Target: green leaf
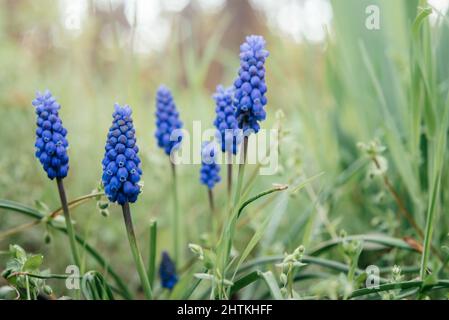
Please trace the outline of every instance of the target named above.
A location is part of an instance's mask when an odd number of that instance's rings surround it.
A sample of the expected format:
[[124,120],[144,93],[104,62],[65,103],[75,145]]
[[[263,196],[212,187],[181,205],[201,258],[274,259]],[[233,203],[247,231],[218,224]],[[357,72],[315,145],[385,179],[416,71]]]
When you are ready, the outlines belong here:
[[259,276],[264,280],[268,287],[270,292],[273,299],[278,300],[282,300],[283,298],[282,294],[281,293],[277,282],[272,272],[270,271],[266,271],[268,272],[259,272]]
[[231,288],[231,295],[232,295],[242,289],[256,281],[260,279],[260,271],[254,271],[238,279]]
[[28,258],[23,266],[23,270],[26,271],[38,270],[42,264],[43,260],[43,255],[34,255],[29,257]]
[[[121,294],[127,299],[132,299],[132,295],[127,287],[125,283],[118,274],[109,264],[105,258],[93,247],[88,243],[87,243],[85,239],[78,235],[76,235],[76,241],[96,260],[99,265],[107,271],[107,274],[114,278],[116,284],[119,289]],[[41,220],[47,217],[35,209],[20,203],[8,200],[0,199],[0,209],[5,209],[20,213],[37,220]],[[67,233],[65,226],[61,226],[54,224],[54,219],[46,224],[52,228],[67,235]]]
[[236,266],[234,273],[234,277],[242,263],[248,256],[255,247],[262,237],[270,221],[271,217],[269,214],[265,219],[263,223],[258,228],[251,239],[240,257],[240,258]]
[[15,245],[10,245],[9,249],[12,256],[17,259],[23,261],[25,261],[27,257],[26,258],[26,253],[24,249],[19,246],[14,244]]
[[239,218],[244,208],[253,202],[260,198],[275,192],[277,192],[285,190],[288,188],[288,185],[275,185],[274,188],[269,189],[254,196],[245,201],[240,207],[238,211],[237,218]]
[[151,287],[153,287],[154,283],[155,274],[156,266],[156,259],[157,237],[157,221],[153,219],[150,223],[149,238],[149,244],[148,265],[148,272],[147,270],[148,277]]
[[48,205],[43,202],[39,200],[35,200],[35,205],[37,210],[43,214],[47,215],[48,214],[51,212],[50,207],[49,209]]
[[412,29],[413,34],[416,36],[418,33],[422,23],[428,16],[432,14],[432,9],[428,7],[421,10],[421,11],[416,18],[413,24]]
[[102,274],[96,271],[88,271],[83,277],[81,283],[81,289],[85,298],[88,300],[114,300],[114,295],[113,297],[112,291],[108,284],[102,275]]

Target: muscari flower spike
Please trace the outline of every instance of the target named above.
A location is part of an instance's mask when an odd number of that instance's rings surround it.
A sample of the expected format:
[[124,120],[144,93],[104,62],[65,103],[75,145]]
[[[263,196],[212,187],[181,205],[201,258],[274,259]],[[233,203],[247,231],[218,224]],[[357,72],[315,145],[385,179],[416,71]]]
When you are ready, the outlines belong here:
[[259,122],[265,120],[266,114],[264,107],[267,103],[265,95],[267,88],[265,81],[265,61],[269,54],[265,47],[265,41],[262,36],[251,35],[246,37],[246,41],[240,46],[240,64],[239,75],[234,84],[235,89],[234,100],[234,105],[236,109],[236,115],[239,128],[243,130],[245,134],[249,131],[259,132],[260,127]]
[[202,157],[202,163],[200,171],[200,182],[208,187],[208,189],[212,189],[221,179],[219,174],[220,170],[220,166],[216,164],[217,149],[212,142],[203,143],[202,150],[201,159]]
[[156,130],[155,135],[159,147],[163,148],[166,154],[169,155],[173,149],[178,147],[183,137],[178,135],[178,141],[171,141],[170,137],[173,131],[177,129],[181,129],[183,125],[179,118],[179,114],[177,110],[171,93],[169,89],[163,85],[157,90],[156,101]]
[[176,273],[176,270],[174,262],[171,259],[169,255],[166,251],[162,251],[162,257],[159,268],[159,273],[161,280],[161,286],[164,288],[170,289],[171,291],[178,281],[178,277]]
[[102,163],[103,167],[103,173],[102,180],[106,194],[111,202],[116,202],[121,205],[127,202],[132,203],[136,201],[140,191],[139,181],[142,173],[140,166],[140,160],[138,156],[138,148],[136,144],[135,131],[131,117],[132,111],[129,106],[122,106],[115,104],[115,110],[113,114],[113,122],[108,134],[105,149],[105,155]]
[[67,154],[68,142],[66,139],[67,130],[63,126],[58,113],[60,106],[52,95],[47,89],[44,93],[37,92],[36,97],[32,102],[36,112],[37,116],[36,143],[35,141],[36,152],[35,154],[41,163],[49,178],[53,180],[55,178],[66,178],[69,168],[69,159]]
[[213,124],[217,127],[217,132],[216,136],[221,147],[222,152],[231,152],[236,155],[238,147],[241,141],[241,135],[235,115],[235,108],[233,105],[233,88],[229,88],[225,89],[223,86],[219,85],[216,90],[216,92],[213,97],[216,104],[216,118]]

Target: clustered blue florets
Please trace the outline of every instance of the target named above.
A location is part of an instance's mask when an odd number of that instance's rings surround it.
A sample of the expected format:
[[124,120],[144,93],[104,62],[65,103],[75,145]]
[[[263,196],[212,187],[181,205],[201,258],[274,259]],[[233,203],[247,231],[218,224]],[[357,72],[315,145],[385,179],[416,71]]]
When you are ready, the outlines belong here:
[[262,36],[251,35],[246,38],[246,42],[241,45],[240,50],[240,63],[239,76],[234,83],[235,88],[234,105],[236,108],[236,115],[239,127],[247,134],[247,130],[258,132],[260,128],[259,121],[265,120],[266,114],[264,107],[267,103],[265,95],[267,88],[265,81],[265,70],[264,63],[269,54],[265,47],[265,41]]
[[140,192],[140,187],[138,184],[142,171],[140,167],[140,160],[138,156],[138,148],[136,144],[135,131],[131,115],[132,111],[129,106],[122,106],[115,104],[115,110],[113,114],[113,122],[108,134],[105,149],[105,155],[103,161],[103,173],[102,180],[106,194],[111,202],[118,202],[121,206],[127,202],[135,202]]
[[200,182],[205,185],[211,190],[221,179],[219,174],[220,170],[220,166],[216,164],[217,149],[213,143],[209,142],[210,143],[204,143],[202,147],[202,152],[201,156],[202,160],[202,163],[200,171]]
[[175,286],[178,281],[178,277],[176,273],[176,270],[175,265],[166,251],[163,251],[159,269],[159,273],[161,280],[161,287],[166,288],[171,290]]
[[170,140],[170,138],[174,130],[182,128],[183,123],[180,121],[178,112],[171,93],[169,89],[161,85],[157,91],[156,102],[156,131],[155,135],[159,147],[163,148],[166,154],[170,155],[171,151],[178,146],[182,139],[182,134],[177,135],[177,139]]
[[235,115],[235,108],[232,101],[233,89],[231,88],[225,89],[221,85],[217,87],[216,92],[213,97],[216,103],[216,117],[214,124],[217,129],[217,135],[218,142],[221,146],[222,152],[231,152],[236,155],[238,147],[241,141],[241,135]]
[[36,141],[35,145],[36,149],[36,155],[50,179],[67,177],[69,167],[68,163],[69,159],[67,154],[68,142],[66,139],[67,130],[63,126],[58,113],[60,106],[52,95],[48,90],[43,93],[36,93],[36,98],[32,102],[37,115]]

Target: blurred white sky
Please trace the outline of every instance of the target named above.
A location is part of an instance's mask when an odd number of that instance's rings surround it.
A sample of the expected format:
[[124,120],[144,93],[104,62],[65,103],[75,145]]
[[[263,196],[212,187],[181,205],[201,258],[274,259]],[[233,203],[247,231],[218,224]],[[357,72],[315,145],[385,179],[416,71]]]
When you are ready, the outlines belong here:
[[[139,53],[148,53],[155,50],[162,50],[170,35],[171,26],[170,21],[167,17],[167,13],[175,13],[184,9],[191,1],[195,1],[201,10],[212,13],[217,12],[224,8],[227,0],[94,0],[97,7],[107,10],[114,9],[120,4],[125,3],[125,14],[130,25],[134,27],[134,50]],[[251,5],[257,10],[261,11],[266,18],[268,26],[291,38],[297,42],[307,41],[312,42],[322,42],[326,35],[326,29],[332,21],[332,10],[329,0],[250,0]],[[75,35],[80,34],[87,12],[87,0],[59,0],[62,24]],[[428,0],[429,4],[444,13],[449,9],[449,0]],[[437,21],[438,15],[434,13],[431,17],[432,21]],[[105,33],[106,42],[108,37]]]
[[[134,48],[136,52],[147,53],[156,50],[162,50],[170,35],[170,21],[166,17],[165,13],[177,13],[186,7],[190,1],[195,1],[198,6],[202,10],[210,13],[217,12],[224,8],[227,0],[101,0],[95,0],[96,6],[105,10],[114,9],[121,3],[125,3],[125,14],[129,22],[134,28]],[[325,38],[325,26],[330,24],[332,17],[332,10],[328,0],[250,0],[251,5],[257,10],[261,11],[266,18],[269,26],[298,42],[304,41],[319,42]],[[87,12],[87,0],[59,0],[60,6],[61,20],[66,29],[71,31],[75,35],[79,34],[85,20]]]

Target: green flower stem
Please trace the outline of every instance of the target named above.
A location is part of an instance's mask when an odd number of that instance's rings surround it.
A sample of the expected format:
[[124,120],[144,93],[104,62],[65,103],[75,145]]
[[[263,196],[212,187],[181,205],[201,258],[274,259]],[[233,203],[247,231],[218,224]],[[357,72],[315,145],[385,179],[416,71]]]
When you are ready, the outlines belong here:
[[240,199],[244,177],[245,167],[247,156],[248,141],[248,137],[246,135],[244,138],[242,156],[243,161],[239,164],[239,169],[238,174],[237,185],[234,198],[233,206],[233,210],[235,210],[238,206]]
[[213,215],[215,211],[214,198],[212,189],[209,189],[208,187],[208,194],[209,206],[211,213],[211,215]]
[[228,205],[230,204],[232,193],[232,173],[233,169],[232,158],[233,160],[232,154],[231,152],[227,152],[227,189],[228,201]]
[[218,297],[220,300],[227,296],[224,292],[224,280],[226,276],[226,270],[232,246],[237,219],[237,210],[238,210],[244,177],[245,165],[247,156],[248,138],[247,136],[244,136],[243,149],[241,155],[242,162],[239,165],[238,177],[237,180],[237,185],[234,197],[233,204],[229,211],[229,218],[230,220],[228,224],[223,230],[222,237],[220,240],[221,245],[224,245],[221,249],[220,268],[222,270],[218,270],[221,274],[222,282],[219,284]]
[[181,223],[181,219],[179,211],[178,194],[177,185],[177,181],[176,168],[175,164],[171,163],[172,173],[172,187],[174,211],[173,212],[173,241],[174,241],[173,245],[174,259],[175,265],[180,265],[180,240],[181,232],[180,227]]
[[150,223],[150,241],[149,246],[148,267],[148,276],[151,287],[154,283],[155,274],[155,270],[156,266],[155,265],[156,259],[157,237],[157,221],[153,219]]
[[31,300],[30,289],[29,283],[29,279],[28,276],[25,276],[26,284],[26,288],[27,300]]
[[66,225],[68,235],[71,249],[73,258],[75,263],[83,274],[83,269],[79,255],[78,251],[75,236],[75,232],[72,223],[69,211],[65,190],[61,177],[56,179],[62,207]]
[[214,199],[213,190],[208,188],[208,196],[210,213],[209,218],[211,230],[212,237],[214,240],[217,235],[217,232],[219,224],[218,217],[216,214]]
[[152,299],[152,292],[151,288],[145,268],[142,258],[134,231],[130,210],[129,204],[127,201],[122,207],[123,215],[130,247],[141,282],[144,292],[146,299]]

